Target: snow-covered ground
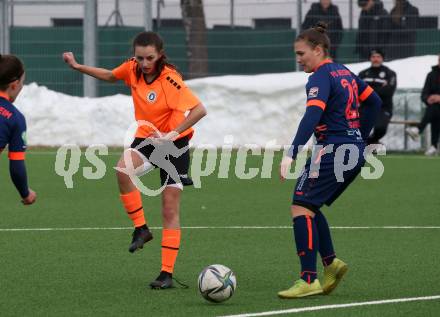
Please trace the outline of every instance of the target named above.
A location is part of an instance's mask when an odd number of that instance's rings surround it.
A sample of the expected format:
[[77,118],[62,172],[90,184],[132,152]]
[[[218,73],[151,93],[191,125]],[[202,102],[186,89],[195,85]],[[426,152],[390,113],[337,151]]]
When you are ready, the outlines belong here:
[[[196,132],[192,141],[193,145],[208,144],[223,146],[225,136],[233,135],[234,145],[255,144],[263,146],[273,139],[278,144],[289,144],[305,109],[305,85],[309,75],[300,72],[277,74],[267,74],[248,76],[226,76],[206,78],[186,81],[188,85],[199,97],[208,110],[208,115],[196,127]],[[29,145],[40,145],[57,146],[65,144],[74,144],[83,145],[100,144],[120,146],[124,144],[124,138],[127,130],[134,120],[132,100],[130,96],[120,95],[98,98],[86,98],[76,97],[49,90],[45,87],[33,83],[25,86],[15,104],[27,117]],[[437,62],[437,55],[396,60],[385,64],[398,73],[398,89],[422,88],[426,75]],[[354,73],[368,67],[369,62],[347,65]],[[388,138],[391,147],[401,141]]]

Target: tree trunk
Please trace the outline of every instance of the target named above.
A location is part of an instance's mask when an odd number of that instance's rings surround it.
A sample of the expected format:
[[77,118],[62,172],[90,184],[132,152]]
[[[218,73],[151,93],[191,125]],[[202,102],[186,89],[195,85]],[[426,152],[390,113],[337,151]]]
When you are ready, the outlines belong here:
[[203,0],[181,0],[181,7],[183,23],[185,29],[187,49],[188,67],[188,77],[191,78],[203,77],[208,75],[208,52],[206,42],[206,28],[205,17],[203,7]]

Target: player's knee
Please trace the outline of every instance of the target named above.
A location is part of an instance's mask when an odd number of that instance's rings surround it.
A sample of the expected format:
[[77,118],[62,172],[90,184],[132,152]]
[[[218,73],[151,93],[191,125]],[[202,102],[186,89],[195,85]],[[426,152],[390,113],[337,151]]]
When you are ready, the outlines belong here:
[[164,220],[169,221],[174,221],[177,217],[178,219],[179,207],[179,197],[178,193],[170,193],[168,192],[163,194],[162,201],[162,211],[164,219]]
[[124,160],[121,158],[118,162],[116,166],[116,168],[117,174],[121,169],[125,169],[126,167]]
[[177,222],[179,218],[178,209],[179,211],[178,207],[170,204],[164,204],[162,208],[162,215],[164,223],[168,223],[169,224]]
[[[116,170],[116,175],[118,183],[122,185],[131,182],[130,178],[127,174],[122,171],[124,170]],[[120,167],[119,165],[118,163],[118,167]]]
[[167,198],[163,197],[162,205],[163,209],[167,211],[169,213],[174,213],[178,208],[179,203],[177,199],[171,198]]

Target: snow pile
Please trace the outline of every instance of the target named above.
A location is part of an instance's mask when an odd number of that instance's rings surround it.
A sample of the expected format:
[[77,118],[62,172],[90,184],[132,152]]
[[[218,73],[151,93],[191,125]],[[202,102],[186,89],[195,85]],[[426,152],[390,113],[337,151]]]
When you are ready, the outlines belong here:
[[[234,145],[255,144],[263,146],[273,139],[278,144],[289,144],[296,130],[305,108],[305,87],[308,75],[301,72],[294,73],[268,74],[249,76],[226,76],[206,78],[186,81],[188,85],[199,97],[208,110],[208,115],[196,127],[196,133],[192,141],[194,145],[204,144],[223,145],[225,136],[233,135]],[[130,96],[120,95],[98,98],[89,98],[75,97],[49,90],[45,87],[33,83],[25,86],[15,104],[27,117],[29,145],[41,145],[56,146],[68,144],[88,145],[92,144],[123,145],[126,132],[134,120],[133,106]],[[422,88],[426,75],[437,62],[437,56],[423,56],[394,61],[386,64],[398,75],[398,88],[404,89],[413,88]],[[346,65],[355,73],[368,67],[368,63]]]

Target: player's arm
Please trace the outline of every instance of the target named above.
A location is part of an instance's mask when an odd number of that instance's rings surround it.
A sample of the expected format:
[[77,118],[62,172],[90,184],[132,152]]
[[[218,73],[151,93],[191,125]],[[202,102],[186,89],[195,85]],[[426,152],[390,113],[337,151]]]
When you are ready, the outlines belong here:
[[324,72],[317,72],[309,78],[309,81],[306,86],[307,101],[306,106],[306,111],[299,125],[298,130],[292,142],[292,145],[289,152],[289,156],[295,159],[298,153],[299,147],[305,145],[312,135],[316,126],[318,125],[321,117],[326,105],[330,92],[331,83],[329,78],[329,74]]
[[280,165],[280,175],[281,181],[285,179],[291,164],[296,158],[300,149],[305,145],[312,135],[316,126],[318,125],[322,115],[324,109],[319,106],[313,105],[307,107],[306,111],[304,116],[300,122],[297,132],[289,150],[287,155],[283,157],[282,161]]
[[177,127],[176,126],[175,130],[179,134],[190,128],[194,125],[201,119],[205,116],[207,115],[207,111],[205,107],[204,107],[202,103],[200,103],[190,110],[187,116],[183,122]]
[[280,166],[280,176],[281,180],[285,179],[288,171],[293,160],[295,160],[300,149],[305,145],[312,135],[316,127],[319,123],[327,101],[329,96],[331,84],[327,73],[315,73],[309,80],[306,86],[307,100],[307,106],[305,114],[301,120],[297,131],[287,155],[283,159]]
[[22,199],[22,203],[25,205],[31,205],[36,201],[37,195],[33,190],[28,187],[27,175],[26,170],[24,156],[22,159],[12,156],[15,155],[21,155],[16,152],[9,152],[9,166],[10,176],[12,181],[20,195]]
[[25,163],[25,144],[23,138],[23,134],[25,131],[25,124],[21,129],[19,125],[15,125],[12,131],[11,138],[9,144],[9,151],[8,155],[9,161],[9,170],[11,179],[22,199],[22,201],[25,205],[29,205],[34,203],[36,199],[36,193],[29,188]]
[[27,176],[24,158],[23,159],[15,158],[11,157],[11,151],[9,154],[10,163],[9,166],[10,175],[11,179],[20,195],[22,199],[23,204],[28,205],[33,204],[36,200],[36,194],[33,190],[28,187]]
[[159,136],[159,139],[166,141],[173,141],[182,133],[193,126],[207,114],[207,110],[196,95],[189,89],[183,81],[180,76],[175,76],[171,76],[172,81],[167,79],[169,81],[164,84],[166,98],[168,101],[168,107],[173,111],[177,111],[185,114],[185,117],[180,124],[167,134]]
[[181,133],[192,127],[194,125],[205,116],[207,115],[207,111],[205,107],[204,107],[202,103],[198,103],[196,106],[189,110],[189,112],[185,119],[183,120],[181,124],[177,126],[174,130],[161,137],[160,139],[174,141],[179,135]]
[[312,135],[321,118],[324,109],[319,106],[315,105],[308,105],[304,116],[300,122],[297,132],[292,142],[288,155],[294,160],[296,159],[298,152],[301,147],[305,145]]
[[382,101],[378,94],[373,90],[370,86],[366,85],[366,88],[360,91],[359,101],[362,102],[363,110],[362,114],[360,118],[360,130],[362,138],[366,140],[370,134],[373,128],[376,121],[382,105]]
[[67,52],[63,53],[63,60],[71,67],[71,68],[80,72],[96,78],[102,80],[110,82],[115,82],[118,80],[113,74],[111,70],[84,65],[78,63],[75,58],[73,53],[71,52]]
[[352,73],[352,75],[356,81],[358,88],[358,99],[362,106],[363,110],[360,119],[360,130],[362,138],[365,140],[367,139],[370,133],[373,128],[376,121],[382,105],[382,101],[378,94],[366,83],[361,79],[357,76]]

